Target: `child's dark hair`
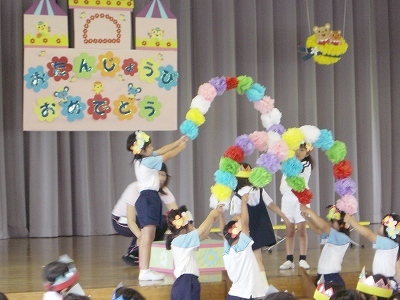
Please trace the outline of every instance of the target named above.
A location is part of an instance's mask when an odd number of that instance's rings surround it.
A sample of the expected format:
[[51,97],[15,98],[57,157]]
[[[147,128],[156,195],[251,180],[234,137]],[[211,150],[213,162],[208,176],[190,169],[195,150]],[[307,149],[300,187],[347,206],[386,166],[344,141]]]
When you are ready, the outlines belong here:
[[[140,132],[141,131],[136,131],[134,132],[128,136],[127,142],[126,145],[127,151],[132,152],[132,150],[131,148],[134,144],[136,140],[136,134]],[[140,154],[134,154],[134,160],[139,160],[143,158],[144,157]],[[150,143],[151,145],[151,138],[149,138],[149,141],[144,143],[142,150],[146,149],[146,148]]]
[[51,262],[44,267],[43,272],[43,279],[51,283],[55,283],[56,278],[65,274],[68,273],[69,269],[69,263],[62,262],[58,261],[53,261],[55,262]]
[[[395,222],[396,220],[398,225],[400,221],[400,217],[398,214],[392,213],[390,214],[388,214],[383,217],[381,223],[384,227],[383,233],[385,237],[387,237],[393,240],[399,244],[400,244],[400,235],[398,234],[396,234],[394,238],[394,236],[389,236],[388,232],[386,229],[388,228],[388,224],[393,223],[391,222],[387,222],[387,220],[391,217]],[[400,246],[399,249],[397,256],[397,260],[399,260],[400,256]]]
[[360,293],[357,291],[353,289],[346,289],[335,292],[330,298],[330,300],[363,300],[363,299]]
[[[340,214],[340,218],[339,220],[335,219],[331,219],[330,222],[333,223],[336,221],[338,223],[339,227],[339,232],[346,234],[348,236],[350,236],[350,229],[348,225],[347,227],[346,221],[345,223],[344,218],[346,214],[345,212],[337,209],[338,210]],[[335,206],[334,205],[330,205],[325,208],[330,209]]]
[[288,292],[285,292],[281,291],[283,292],[278,292],[272,293],[268,295],[263,299],[265,300],[295,300],[297,299],[293,294]]
[[144,296],[134,289],[126,287],[121,287],[116,290],[112,299],[118,299],[121,295],[124,300],[146,300],[146,298]]
[[8,299],[4,293],[0,292],[0,300],[8,300]]
[[240,234],[240,233],[233,238],[230,232],[229,231],[231,228],[237,221],[231,220],[224,226],[223,231],[224,238],[226,239],[229,245],[231,245],[239,238]]
[[87,296],[75,294],[71,293],[72,294],[68,294],[63,297],[63,300],[91,300],[91,298]]
[[171,209],[167,214],[167,223],[168,227],[171,232],[171,233],[167,235],[166,242],[166,248],[167,250],[171,250],[171,246],[172,240],[176,237],[181,234],[182,231],[187,231],[188,225],[189,223],[177,229],[173,223],[173,220],[174,222],[176,216],[181,216],[182,212],[187,212],[187,208],[184,204],[177,209]]
[[[312,170],[314,165],[314,160],[312,158],[310,153],[301,161],[306,161],[310,163],[311,167]],[[299,146],[307,149],[307,144],[305,143],[304,143]]]
[[162,171],[166,173],[166,179],[164,184],[162,188],[161,186],[159,189],[159,193],[164,195],[168,194],[163,190],[163,187],[166,187],[168,185],[170,176],[169,176],[167,167],[165,163],[163,161],[162,166],[160,171]]

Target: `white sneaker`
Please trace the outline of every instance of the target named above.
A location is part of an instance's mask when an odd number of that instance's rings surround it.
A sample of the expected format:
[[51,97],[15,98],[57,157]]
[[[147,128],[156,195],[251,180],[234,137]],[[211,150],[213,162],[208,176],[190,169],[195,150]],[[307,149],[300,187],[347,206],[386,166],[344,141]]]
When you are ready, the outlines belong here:
[[295,266],[294,262],[293,262],[289,260],[286,261],[286,262],[282,264],[279,268],[281,270],[287,270],[295,267]]
[[140,270],[139,277],[138,276],[139,281],[150,281],[163,280],[165,276],[164,274],[148,269],[146,270]]
[[299,267],[301,267],[305,269],[309,269],[310,267],[306,260],[300,260],[299,263]]

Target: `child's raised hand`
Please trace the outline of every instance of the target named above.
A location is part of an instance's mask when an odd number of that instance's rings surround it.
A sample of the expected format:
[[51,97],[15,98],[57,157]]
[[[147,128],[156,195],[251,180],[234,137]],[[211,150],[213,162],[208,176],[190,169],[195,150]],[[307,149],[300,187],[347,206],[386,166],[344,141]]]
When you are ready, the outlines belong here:
[[344,218],[344,222],[349,223],[351,223],[351,221],[354,221],[354,217],[353,215],[345,214]]
[[303,212],[307,212],[309,209],[310,208],[303,204],[300,204],[300,211]]
[[182,142],[186,142],[190,140],[189,139],[186,135],[182,135],[184,136],[181,136],[179,140]]
[[249,199],[249,193],[245,193],[247,194],[242,195],[241,200],[246,203],[248,203]]

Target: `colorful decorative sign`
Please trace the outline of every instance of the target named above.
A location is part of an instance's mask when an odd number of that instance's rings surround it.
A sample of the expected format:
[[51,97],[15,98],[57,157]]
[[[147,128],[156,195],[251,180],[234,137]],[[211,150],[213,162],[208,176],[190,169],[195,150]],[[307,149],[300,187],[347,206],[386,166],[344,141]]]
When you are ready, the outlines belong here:
[[[67,14],[52,0],[37,0],[25,14],[24,92],[23,119],[24,130],[43,131],[96,131],[100,130],[127,131],[135,129],[150,130],[175,130],[177,126],[177,84],[179,76],[177,71],[176,26],[175,17],[157,0],[150,1],[144,10],[148,13],[150,5],[168,12],[164,21],[170,17],[174,18],[171,24],[167,22],[163,26],[175,39],[175,49],[164,48],[132,50],[131,15],[134,1],[88,0],[69,0],[70,8],[74,9],[75,48],[68,48],[68,23]],[[153,17],[146,17],[146,24],[154,22]],[[156,21],[151,27],[161,26]],[[141,28],[140,20],[135,23]]]

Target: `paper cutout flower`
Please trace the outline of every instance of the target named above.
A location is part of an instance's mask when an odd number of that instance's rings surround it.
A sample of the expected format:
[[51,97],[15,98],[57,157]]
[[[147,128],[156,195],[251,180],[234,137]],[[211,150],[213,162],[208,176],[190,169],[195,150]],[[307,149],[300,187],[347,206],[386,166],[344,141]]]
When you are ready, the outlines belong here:
[[86,78],[86,79],[90,78],[93,74],[97,72],[96,62],[96,58],[93,56],[88,55],[86,52],[84,52],[74,59],[73,70],[76,75],[77,78]]
[[142,59],[139,64],[139,76],[140,80],[146,81],[147,83],[152,84],[154,80],[160,76],[159,65],[160,64],[151,57],[143,59]]
[[122,121],[123,120],[130,120],[133,118],[133,114],[137,112],[138,108],[135,106],[135,102],[130,100],[126,95],[120,95],[119,99],[113,102],[114,106],[113,113],[118,116],[118,119]]
[[67,96],[67,98],[65,102],[61,102],[62,112],[61,110],[62,115],[66,116],[68,121],[72,122],[76,120],[83,119],[84,115],[84,112],[86,108],[86,104],[82,102],[80,96],[73,97],[71,96]]
[[48,75],[44,70],[43,66],[38,66],[36,67],[31,67],[28,69],[28,73],[24,75],[24,78],[26,82],[26,86],[28,89],[32,89],[35,91],[33,92],[38,92],[42,89],[47,89],[49,76]]
[[159,66],[159,71],[160,75],[156,79],[158,82],[158,87],[163,88],[168,91],[173,87],[176,87],[177,85],[179,75],[177,71],[174,70],[172,65],[168,65],[165,67],[161,66],[160,68]]
[[37,100],[37,104],[34,108],[34,113],[39,117],[37,118],[41,121],[52,122],[53,120],[59,116],[59,105],[52,96],[48,96],[44,98],[40,98]]
[[132,58],[127,58],[129,59],[124,59],[122,66],[122,70],[123,70],[125,75],[127,75],[134,76],[138,71],[138,63]]
[[92,115],[92,116],[94,120],[105,119],[107,118],[107,114],[111,112],[110,102],[109,98],[104,98],[99,94],[98,94],[94,96],[94,97],[87,100],[88,108],[88,114]]
[[118,71],[119,72],[121,69],[120,62],[120,58],[116,56],[115,57],[113,51],[108,51],[104,54],[102,54],[98,56],[98,62],[97,66],[98,70],[101,70],[101,75],[105,77],[107,76],[112,77],[114,77]]
[[150,122],[160,115],[161,111],[162,104],[158,99],[156,96],[145,96],[144,99],[139,102],[139,107],[140,109],[139,116],[146,119],[146,120]]
[[233,237],[233,239],[237,237],[242,230],[242,226],[241,221],[237,221],[236,223],[232,225],[232,226],[228,231],[229,234],[230,232],[232,239]]
[[68,62],[68,58],[64,56],[63,56],[59,58],[56,56],[52,57],[52,61],[47,63],[47,66],[49,70],[48,73],[49,76],[54,78],[55,81],[60,81],[61,79],[66,80],[69,78],[69,74],[72,69],[72,65]]

